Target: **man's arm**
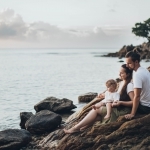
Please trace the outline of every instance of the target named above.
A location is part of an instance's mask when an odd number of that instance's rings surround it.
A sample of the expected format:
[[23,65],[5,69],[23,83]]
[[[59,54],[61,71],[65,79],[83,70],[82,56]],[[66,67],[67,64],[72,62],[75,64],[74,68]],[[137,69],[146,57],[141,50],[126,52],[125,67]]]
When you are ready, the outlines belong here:
[[132,109],[131,114],[135,115],[138,107],[139,105],[140,100],[141,88],[135,88],[134,90],[134,94],[133,105]]
[[129,114],[125,115],[125,118],[128,119],[132,119],[135,115],[139,105],[140,100],[141,88],[134,88],[134,93],[133,104],[131,114]]

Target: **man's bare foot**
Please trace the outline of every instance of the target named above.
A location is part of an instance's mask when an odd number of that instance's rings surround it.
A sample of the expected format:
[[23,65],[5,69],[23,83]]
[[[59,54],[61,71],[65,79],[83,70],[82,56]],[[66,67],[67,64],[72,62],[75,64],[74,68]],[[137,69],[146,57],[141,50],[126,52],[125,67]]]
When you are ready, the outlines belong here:
[[73,127],[67,130],[65,129],[63,129],[66,134],[72,134],[70,133],[80,132],[80,129],[75,129],[77,128]]
[[105,119],[109,119],[110,117],[110,115],[107,115],[103,118]]

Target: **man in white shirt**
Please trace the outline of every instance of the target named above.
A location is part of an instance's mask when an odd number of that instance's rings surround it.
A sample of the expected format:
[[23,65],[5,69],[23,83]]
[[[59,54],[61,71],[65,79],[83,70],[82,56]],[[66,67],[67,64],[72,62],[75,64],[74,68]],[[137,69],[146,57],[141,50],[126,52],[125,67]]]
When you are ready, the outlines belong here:
[[131,113],[126,115],[125,116],[126,119],[132,119],[135,115],[137,111],[141,113],[147,114],[150,113],[150,80],[150,74],[148,70],[140,66],[140,55],[135,51],[131,51],[127,53],[125,57],[126,57],[126,65],[129,69],[134,70],[133,73],[133,77],[134,93],[133,104]]

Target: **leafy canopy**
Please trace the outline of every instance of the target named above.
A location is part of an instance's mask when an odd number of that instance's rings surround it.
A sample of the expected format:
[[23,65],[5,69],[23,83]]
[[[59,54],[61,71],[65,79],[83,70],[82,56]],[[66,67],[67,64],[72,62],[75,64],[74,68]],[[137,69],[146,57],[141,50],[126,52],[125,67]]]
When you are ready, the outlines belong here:
[[133,33],[137,36],[147,38],[147,39],[150,43],[150,18],[145,21],[144,22],[144,23],[139,22],[141,23],[137,23],[134,25],[136,26],[132,28],[132,33]]

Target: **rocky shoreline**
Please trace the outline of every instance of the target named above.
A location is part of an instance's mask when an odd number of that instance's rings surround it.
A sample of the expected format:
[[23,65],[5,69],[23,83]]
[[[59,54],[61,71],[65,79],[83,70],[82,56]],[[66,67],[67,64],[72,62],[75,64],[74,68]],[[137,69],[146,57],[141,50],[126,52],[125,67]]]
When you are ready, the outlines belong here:
[[147,62],[149,62],[150,60],[150,43],[143,43],[143,44],[135,46],[131,45],[126,45],[128,46],[124,45],[118,52],[112,53],[108,53],[107,55],[103,55],[103,57],[118,57],[119,59],[124,58],[127,52],[137,49],[136,50],[140,53],[141,57],[141,61],[142,59],[145,60]]
[[[137,114],[133,120],[127,120],[123,117],[119,117],[117,121],[106,125],[103,125],[97,122],[92,126],[88,128],[81,132],[72,134],[65,134],[62,129],[64,128],[69,128],[75,125],[79,121],[92,109],[92,105],[100,101],[101,100],[94,99],[98,94],[90,92],[79,96],[79,102],[83,102],[88,103],[80,110],[74,113],[74,110],[76,107],[71,100],[65,98],[61,99],[54,97],[49,97],[43,100],[34,106],[36,113],[34,114],[31,112],[20,112],[20,118],[21,120],[20,125],[21,129],[8,129],[0,132],[0,150],[5,150],[9,149],[14,150],[62,150],[100,150],[125,150],[132,149],[130,150],[144,149],[150,149],[150,115],[143,115]],[[116,57],[123,58],[127,52],[136,49],[141,55],[141,59],[144,59],[148,62],[150,58],[150,43],[143,43],[142,45],[136,46],[123,46],[119,52],[113,53],[109,53],[108,55],[104,55],[104,57]],[[150,67],[146,68],[150,71]]]
[[[60,99],[59,99],[55,97],[47,97],[47,98],[39,102],[38,104],[34,105],[34,108],[36,112],[34,115],[32,112],[21,112],[20,114],[20,118],[21,120],[20,125],[21,129],[7,129],[3,131],[0,131],[0,150],[5,150],[9,149],[14,150],[20,150],[18,149],[24,150],[33,149],[37,149],[40,141],[44,139],[48,134],[56,130],[61,129],[65,126],[65,123],[68,117],[76,111],[72,111],[77,107],[73,104],[73,101],[66,98]],[[79,96],[79,100],[80,102],[84,102],[88,100],[92,100],[93,98],[97,96],[97,93],[89,93]]]
[[[21,123],[20,121],[20,126],[26,129],[11,129],[0,131],[0,150],[5,150],[9,149],[14,150],[60,150],[83,150],[81,149],[91,150],[95,149],[100,150],[125,150],[129,149],[134,150],[141,149],[145,150],[150,148],[150,115],[143,115],[137,114],[133,120],[126,120],[123,116],[118,118],[117,122],[113,122],[106,125],[102,124],[98,121],[94,123],[94,125],[78,133],[70,134],[65,134],[62,129],[64,128],[69,128],[75,125],[79,121],[92,109],[92,105],[100,101],[102,99],[94,99],[98,94],[90,92],[79,96],[79,102],[89,102],[80,110],[75,112],[71,109],[67,112],[58,114],[47,109],[47,104],[50,109],[59,110],[53,107],[57,106],[58,109],[58,102],[61,105],[63,101],[57,98],[53,97],[49,97],[40,102],[33,107],[35,108],[39,106],[43,106],[41,111],[37,111],[37,113],[33,114],[30,112],[24,112],[20,113]],[[66,100],[71,104],[69,107],[74,109],[74,106],[71,100]],[[68,107],[66,104],[63,108]],[[52,99],[53,103],[50,103]]]

